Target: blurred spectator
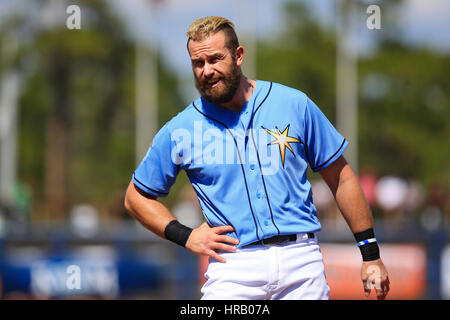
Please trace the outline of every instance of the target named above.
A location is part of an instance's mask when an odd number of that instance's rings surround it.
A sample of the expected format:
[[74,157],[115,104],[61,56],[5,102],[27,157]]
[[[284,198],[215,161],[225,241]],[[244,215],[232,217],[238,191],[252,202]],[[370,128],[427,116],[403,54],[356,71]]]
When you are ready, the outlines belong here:
[[180,202],[173,207],[172,211],[173,215],[183,224],[194,229],[204,222],[202,213],[201,208],[198,201],[197,196],[193,188],[187,183],[183,188],[180,194]]
[[99,228],[99,213],[97,209],[89,204],[80,204],[73,207],[70,213],[70,223],[72,231],[78,236],[85,238],[90,238],[95,236]]
[[313,199],[313,202],[316,208],[322,217],[326,219],[335,219],[333,210],[334,198],[327,184],[323,180],[319,179],[311,182]]
[[360,170],[359,177],[359,181],[367,200],[370,207],[374,207],[376,204],[376,194],[375,190],[378,178],[376,174],[376,171],[374,167],[370,166],[365,166]]
[[441,178],[437,177],[430,185],[428,189],[426,200],[426,205],[420,217],[420,222],[423,228],[430,232],[438,231],[439,229],[444,227],[448,227],[448,218],[449,192]]
[[442,225],[443,221],[443,216],[441,211],[439,207],[435,206],[427,206],[423,211],[420,217],[420,222],[422,227],[429,232],[437,232]]
[[358,177],[362,189],[364,193],[371,210],[373,217],[375,221],[382,220],[383,218],[383,210],[379,206],[377,201],[376,188],[377,183],[379,178],[375,167],[368,165],[361,167]]
[[[5,215],[0,208],[0,239],[4,237],[6,234],[6,219]],[[0,255],[1,257],[1,252]]]
[[114,192],[111,195],[108,200],[108,202],[106,208],[107,213],[106,216],[110,219],[116,219],[120,220],[129,218],[130,219],[135,220],[128,213],[125,208],[124,205],[125,192],[123,189],[119,189]]
[[419,216],[424,209],[425,204],[426,190],[418,181],[414,180],[410,180],[408,183],[408,190],[405,202],[405,215],[407,224],[412,227],[417,227],[419,224]]
[[336,203],[333,195],[325,181],[321,179],[310,182],[312,186],[313,200],[314,204],[317,210],[317,213],[320,220],[325,229],[329,232],[339,233],[347,231],[347,226]]
[[15,216],[20,222],[28,221],[30,216],[32,205],[32,191],[30,187],[27,183],[23,182],[17,182],[14,187],[14,194],[15,212]]
[[405,210],[410,213],[413,214],[417,213],[420,210],[424,203],[425,197],[425,190],[423,186],[417,181],[411,179],[408,183],[408,190],[405,201]]
[[408,193],[408,185],[406,181],[399,177],[391,176],[380,177],[375,188],[377,203],[383,211],[383,222],[386,227],[397,227],[405,222],[405,205]]
[[0,215],[2,215],[6,218],[10,219],[13,211],[13,207],[12,205],[9,201],[5,201],[1,199],[0,199]]
[[448,232],[450,233],[450,189],[448,188],[447,188],[445,193],[444,204],[444,209],[445,227],[446,227]]

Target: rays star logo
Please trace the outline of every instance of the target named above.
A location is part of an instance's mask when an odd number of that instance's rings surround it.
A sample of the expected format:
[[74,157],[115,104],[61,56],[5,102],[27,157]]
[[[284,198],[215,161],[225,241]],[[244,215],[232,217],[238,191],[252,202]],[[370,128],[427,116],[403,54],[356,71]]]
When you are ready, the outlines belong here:
[[278,131],[277,132],[273,132],[267,129],[262,126],[262,127],[265,131],[276,139],[267,145],[273,145],[278,144],[283,168],[284,168],[286,149],[287,148],[289,149],[294,156],[295,158],[295,154],[290,144],[291,143],[302,143],[301,141],[295,138],[288,135],[289,127],[290,125],[288,124],[282,133],[277,127],[274,128]]

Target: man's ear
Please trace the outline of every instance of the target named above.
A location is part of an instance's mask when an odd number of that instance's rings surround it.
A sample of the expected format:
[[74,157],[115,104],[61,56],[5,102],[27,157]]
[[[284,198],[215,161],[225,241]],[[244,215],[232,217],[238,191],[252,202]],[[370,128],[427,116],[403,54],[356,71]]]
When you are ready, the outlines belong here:
[[238,46],[240,47],[237,47],[235,53],[236,60],[236,64],[239,68],[242,65],[244,57],[244,48],[242,46]]
[[190,52],[189,48],[190,38],[187,40],[186,47],[189,55],[190,57]]

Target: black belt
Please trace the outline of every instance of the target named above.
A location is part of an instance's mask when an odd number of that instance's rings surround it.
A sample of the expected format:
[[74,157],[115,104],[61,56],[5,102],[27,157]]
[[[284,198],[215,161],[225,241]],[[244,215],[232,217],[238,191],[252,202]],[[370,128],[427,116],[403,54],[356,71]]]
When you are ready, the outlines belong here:
[[[245,246],[261,245],[265,246],[266,245],[281,244],[285,243],[294,242],[297,240],[297,234],[292,234],[288,235],[280,235],[274,236],[269,238],[256,241]],[[307,233],[308,239],[311,239],[315,237],[314,233],[310,232]]]

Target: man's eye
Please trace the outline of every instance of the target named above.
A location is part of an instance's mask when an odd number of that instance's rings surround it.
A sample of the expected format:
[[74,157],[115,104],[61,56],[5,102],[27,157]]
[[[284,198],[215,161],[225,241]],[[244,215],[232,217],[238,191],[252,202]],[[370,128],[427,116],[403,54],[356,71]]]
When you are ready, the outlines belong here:
[[199,67],[197,68],[203,67],[204,63],[203,61],[195,61],[194,63],[194,67]]

